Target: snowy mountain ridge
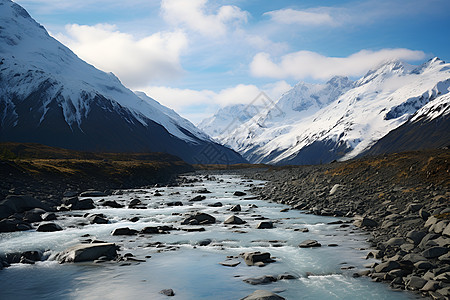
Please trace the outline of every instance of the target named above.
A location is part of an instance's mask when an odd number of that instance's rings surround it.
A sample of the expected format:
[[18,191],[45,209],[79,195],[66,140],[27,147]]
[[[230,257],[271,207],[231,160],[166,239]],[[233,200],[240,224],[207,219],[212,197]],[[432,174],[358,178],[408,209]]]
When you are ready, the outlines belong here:
[[[176,155],[191,163],[213,163],[246,162],[237,153],[212,141],[210,137],[174,111],[164,106],[141,92],[133,92],[124,86],[114,74],[101,71],[80,59],[69,49],[53,38],[19,5],[9,0],[0,0],[0,141],[33,142],[64,148],[87,151],[132,152],[166,152]],[[217,154],[205,156],[207,148],[214,148]]]
[[327,162],[337,159],[346,160],[362,154],[380,139],[394,129],[411,120],[427,118],[431,120],[447,115],[449,109],[448,96],[450,85],[450,64],[434,58],[418,67],[397,61],[386,62],[368,73],[356,82],[352,82],[345,78],[334,78],[323,85],[299,83],[276,102],[277,115],[273,114],[273,108],[257,115],[234,130],[231,134],[214,137],[239,152],[248,160],[255,163],[286,164],[298,164]]
[[[80,127],[89,112],[89,102],[82,100],[88,98],[87,94],[94,95],[99,94],[104,96],[113,103],[129,110],[143,125],[147,125],[148,118],[163,126],[172,134],[186,141],[195,142],[193,138],[179,130],[179,127],[185,128],[200,139],[206,140],[209,138],[191,123],[173,111],[161,105],[156,101],[140,92],[135,94],[123,86],[120,81],[114,74],[101,71],[81,60],[70,50],[48,35],[45,29],[31,18],[23,8],[17,5],[8,5],[10,1],[1,0],[0,18],[1,22],[0,45],[2,78],[9,78],[8,83],[2,87],[9,93],[14,93],[17,97],[25,98],[45,81],[51,87],[46,91],[49,99],[57,97],[62,107],[65,120],[70,127],[75,126]],[[42,120],[45,116],[47,103],[43,103]]]

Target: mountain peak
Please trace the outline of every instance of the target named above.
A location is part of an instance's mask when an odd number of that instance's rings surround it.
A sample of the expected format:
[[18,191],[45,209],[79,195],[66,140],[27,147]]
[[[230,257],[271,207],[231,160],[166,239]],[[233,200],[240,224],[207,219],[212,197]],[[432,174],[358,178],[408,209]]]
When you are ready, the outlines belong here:
[[393,60],[389,60],[382,63],[375,68],[368,71],[362,78],[357,81],[356,85],[359,86],[363,85],[375,80],[381,80],[381,82],[385,78],[397,75],[401,75],[407,73],[413,69],[413,67],[399,60],[395,59]]
[[44,36],[49,37],[48,33],[43,26],[38,23],[30,16],[26,10],[19,5],[9,0],[0,0],[0,39],[4,41],[3,45],[16,46],[23,41],[23,34],[33,38],[36,34],[40,37]]
[[[75,150],[117,152],[164,152],[176,155],[191,163],[225,163],[246,162],[237,153],[211,141],[207,135],[173,111],[141,93],[137,95],[121,84],[120,80],[112,73],[106,73],[83,61],[69,49],[51,36],[19,5],[7,0],[0,0],[0,52],[1,60],[0,87],[0,141],[33,142]],[[207,152],[208,148],[213,149],[216,153]]]

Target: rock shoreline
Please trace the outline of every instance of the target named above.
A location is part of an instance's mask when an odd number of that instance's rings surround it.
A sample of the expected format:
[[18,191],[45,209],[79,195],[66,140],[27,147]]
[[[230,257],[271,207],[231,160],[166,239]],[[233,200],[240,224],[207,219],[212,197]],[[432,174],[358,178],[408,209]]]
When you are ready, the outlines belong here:
[[265,187],[252,190],[262,199],[289,205],[294,209],[314,214],[326,216],[348,217],[353,219],[355,225],[369,232],[372,236],[369,241],[373,250],[368,255],[381,260],[380,264],[371,266],[367,271],[353,274],[356,276],[369,276],[375,281],[388,282],[393,289],[409,290],[432,299],[450,299],[450,226],[449,151],[436,152],[400,154],[360,160],[348,163],[333,163],[328,165],[273,168],[262,170],[246,170],[241,172],[250,178],[268,181]]

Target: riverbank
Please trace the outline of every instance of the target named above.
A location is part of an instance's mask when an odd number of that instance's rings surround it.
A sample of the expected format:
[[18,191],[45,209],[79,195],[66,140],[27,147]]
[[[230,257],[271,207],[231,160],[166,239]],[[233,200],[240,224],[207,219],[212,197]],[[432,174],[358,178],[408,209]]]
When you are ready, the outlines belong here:
[[0,143],[0,232],[26,230],[32,227],[24,212],[36,208],[44,209],[49,212],[54,212],[63,205],[68,205],[67,200],[74,196],[90,190],[100,191],[105,194],[110,194],[112,190],[121,189],[138,188],[146,186],[165,185],[173,183],[179,174],[194,171],[193,167],[174,156],[162,153],[98,153],[82,152],[50,147],[38,144],[10,143]]
[[449,299],[450,295],[450,172],[450,154],[448,150],[434,150],[432,151],[410,152],[368,158],[347,162],[316,166],[274,167],[264,170],[243,170],[247,177],[269,181],[264,187],[253,191],[259,194],[261,199],[290,205],[292,209],[296,209],[319,215],[329,216],[350,217],[354,219],[354,224],[370,232],[372,236],[370,243],[375,250],[370,254],[382,260],[379,265],[373,265],[371,269],[354,275],[366,275],[377,281],[386,281],[395,289],[406,289],[434,299]]
[[[449,298],[450,274],[449,246],[450,242],[450,216],[449,201],[450,195],[449,150],[428,151],[403,153],[362,159],[349,162],[314,166],[281,167],[253,166],[238,170],[209,170],[199,172],[211,174],[236,173],[250,178],[268,181],[264,187],[254,188],[244,186],[260,199],[289,205],[294,209],[317,215],[355,218],[355,224],[371,233],[370,243],[375,250],[369,253],[383,262],[365,271],[357,272],[354,276],[368,275],[376,281],[386,281],[395,289],[408,289],[427,297],[442,299]],[[112,205],[119,207],[115,202],[102,202],[83,199],[84,191],[95,189],[89,195],[106,197],[112,189],[120,189],[170,183],[177,174],[192,170],[191,166],[171,157],[145,155],[134,157],[110,154],[103,157],[93,157],[83,153],[76,157],[66,158],[64,153],[54,153],[48,158],[43,150],[38,157],[32,157],[17,151],[3,152],[4,158],[1,162],[0,175],[2,179],[0,183],[1,202],[0,213],[6,208],[0,227],[12,231],[26,231],[37,226],[33,218],[38,215],[40,223],[44,212],[58,211],[102,208]],[[141,197],[139,208],[151,208],[155,199],[163,208],[178,207],[179,203],[189,206],[196,202],[172,192],[167,194],[181,198],[170,203],[159,203],[157,199],[165,192],[153,190],[149,199]],[[120,206],[131,206],[131,199],[118,199]],[[247,213],[256,223],[261,216],[251,214],[251,207]],[[88,214],[78,226],[85,226],[86,219],[95,224]],[[181,184],[201,184],[201,178]],[[344,231],[349,224],[333,224]],[[334,245],[333,241],[327,240],[324,244]],[[278,213],[272,218],[280,218]]]
[[179,177],[178,185],[116,191],[109,195],[91,192],[67,199],[67,209],[56,211],[50,221],[39,221],[37,216],[43,217],[43,211],[35,209],[26,213],[28,218],[36,216],[33,229],[15,233],[0,233],[0,261],[8,265],[1,273],[0,290],[4,299],[42,299],[49,300],[65,298],[78,299],[123,299],[138,298],[165,299],[169,296],[185,299],[297,299],[301,295],[302,299],[376,299],[409,300],[416,299],[407,293],[395,292],[381,284],[371,282],[365,278],[353,278],[353,273],[364,269],[365,257],[369,251],[366,233],[337,218],[303,214],[284,205],[258,199],[248,189],[264,185],[262,181],[248,179],[232,174],[190,174]]

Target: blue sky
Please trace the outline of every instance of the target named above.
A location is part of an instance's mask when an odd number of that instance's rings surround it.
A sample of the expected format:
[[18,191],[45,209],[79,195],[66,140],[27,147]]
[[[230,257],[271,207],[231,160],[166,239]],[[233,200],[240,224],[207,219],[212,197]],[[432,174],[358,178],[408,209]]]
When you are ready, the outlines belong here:
[[251,102],[262,90],[275,99],[299,81],[324,82],[336,74],[357,78],[386,60],[398,59],[414,64],[418,64],[436,55],[444,60],[450,59],[449,19],[450,0],[333,1],[243,0],[226,1],[190,0],[164,0],[160,1],[140,0],[14,0],[22,6],[55,37],[74,51],[78,56],[102,70],[115,73],[128,88],[143,91],[163,104],[172,108],[195,123],[212,114],[220,107],[230,104]]

